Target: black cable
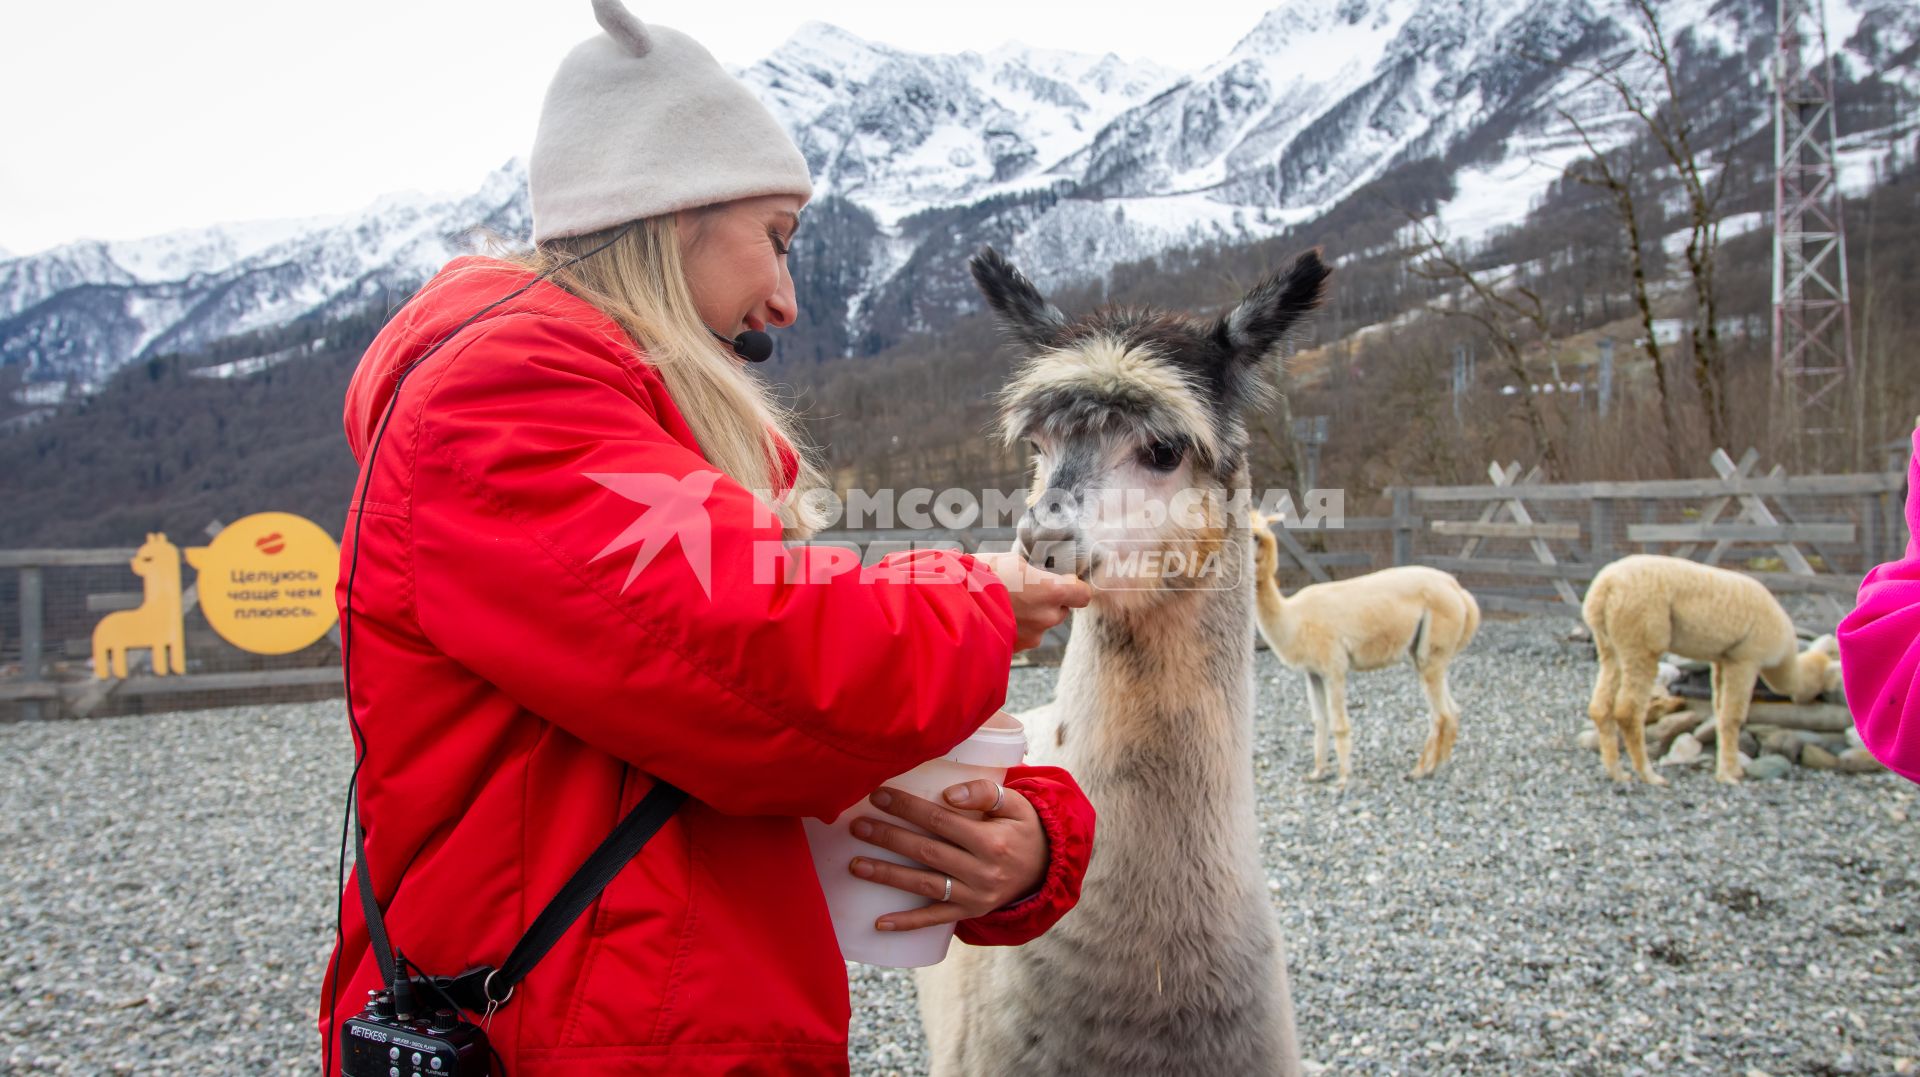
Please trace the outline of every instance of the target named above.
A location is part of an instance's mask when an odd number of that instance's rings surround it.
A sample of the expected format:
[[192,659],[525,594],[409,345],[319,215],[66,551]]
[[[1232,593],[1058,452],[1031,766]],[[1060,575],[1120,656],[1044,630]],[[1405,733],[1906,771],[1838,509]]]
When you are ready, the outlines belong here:
[[[364,499],[376,467],[377,455],[406,378],[433,354],[480,318],[521,295],[562,268],[569,267],[606,249],[630,232],[631,223],[602,244],[542,272],[521,287],[475,312],[401,370],[375,433],[354,501],[349,505],[354,517],[353,553],[350,560],[346,600],[343,605],[340,643],[348,716],[357,754],[350,775],[343,813],[340,848],[334,885],[336,889],[336,941],[328,979],[330,1026],[323,1035],[323,1077],[332,1077],[332,1049],[338,1017],[340,951],[343,938],[345,856],[349,822],[356,802],[357,778],[366,758],[365,738],[354,711],[351,677],[350,647],[353,591],[360,548],[360,527],[364,517]],[[401,305],[402,310],[427,289],[423,287]]]
[[[522,294],[541,278],[536,277],[532,282],[477,312],[401,371],[370,448],[353,510],[355,522],[346,601],[343,606],[341,633],[343,680],[350,726],[354,737],[356,753],[345,800],[337,879],[344,877],[348,821],[355,805],[358,775],[366,759],[365,737],[354,712],[351,678],[350,643],[352,631],[352,597],[357,568],[364,500],[377,460],[377,454],[396,406],[401,388],[414,369],[481,316],[505,302]],[[343,938],[344,885],[337,891],[336,914],[336,944],[329,978],[333,986],[334,1003],[337,1007],[340,951]],[[323,1077],[332,1077],[331,1056],[333,1033],[331,1027],[323,1038]]]
[[[351,791],[355,785],[363,756],[358,755],[349,777],[349,796],[343,804],[343,814],[335,883],[337,893],[335,949],[327,982],[328,1007],[332,1015],[337,1019],[339,953],[343,939],[343,903],[346,871],[345,858],[348,830],[352,814],[352,802]],[[323,1034],[323,1077],[333,1077],[331,1065],[332,1028]]]

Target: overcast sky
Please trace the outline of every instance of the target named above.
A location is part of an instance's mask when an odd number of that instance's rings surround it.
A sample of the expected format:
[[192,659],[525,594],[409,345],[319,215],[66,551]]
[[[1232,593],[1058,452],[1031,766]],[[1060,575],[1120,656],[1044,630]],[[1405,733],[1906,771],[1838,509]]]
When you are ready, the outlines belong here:
[[[187,0],[178,4],[99,0],[10,4],[0,21],[0,248],[17,256],[81,238],[122,239],[218,222],[350,212],[392,191],[470,192],[490,170],[528,149],[546,81],[566,49],[597,30],[588,0],[347,0],[300,4],[268,0]],[[1171,9],[1163,2],[1106,0],[1095,6],[1028,0],[967,0],[934,4],[897,0],[627,1],[638,16],[690,32],[729,66],[743,66],[770,53],[809,19],[834,23],[871,40],[921,52],[985,51],[1011,40],[1039,47],[1142,58],[1193,70],[1222,57],[1278,0],[1217,0]]]

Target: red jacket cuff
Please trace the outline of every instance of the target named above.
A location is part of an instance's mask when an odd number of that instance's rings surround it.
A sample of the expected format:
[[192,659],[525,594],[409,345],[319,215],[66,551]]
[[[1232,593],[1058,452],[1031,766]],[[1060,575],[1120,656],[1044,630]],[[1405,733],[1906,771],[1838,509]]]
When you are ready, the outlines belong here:
[[1020,945],[1041,935],[1076,905],[1092,852],[1096,812],[1070,774],[1057,767],[1010,767],[1005,785],[1023,794],[1035,808],[1048,841],[1048,868],[1039,889],[1029,896],[983,916],[961,921],[956,926],[956,936],[970,945]]

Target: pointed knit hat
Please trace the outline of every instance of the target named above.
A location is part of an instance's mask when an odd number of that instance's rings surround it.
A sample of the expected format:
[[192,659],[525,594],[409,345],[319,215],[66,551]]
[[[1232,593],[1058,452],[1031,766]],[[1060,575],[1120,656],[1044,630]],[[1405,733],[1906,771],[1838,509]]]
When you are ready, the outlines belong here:
[[663,26],[642,24],[619,0],[593,0],[594,13],[604,32],[581,43],[564,58],[547,91],[529,164],[529,186],[534,242],[594,232],[637,219],[748,197],[785,193],[809,199],[812,190],[806,161],[788,133],[745,85],[725,71],[708,51],[685,34]]

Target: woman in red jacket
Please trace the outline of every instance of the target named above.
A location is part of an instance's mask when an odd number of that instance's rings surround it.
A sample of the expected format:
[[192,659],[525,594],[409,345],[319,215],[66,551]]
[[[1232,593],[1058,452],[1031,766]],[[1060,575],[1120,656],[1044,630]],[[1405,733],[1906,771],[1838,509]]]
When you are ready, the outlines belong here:
[[[603,29],[563,61],[544,106],[530,169],[535,249],[522,259],[459,258],[448,265],[384,327],[357,369],[346,398],[345,431],[363,470],[343,542],[341,594],[369,879],[396,947],[422,972],[442,976],[501,961],[548,900],[658,779],[690,797],[568,930],[490,1022],[490,1040],[511,1075],[847,1073],[846,977],[799,821],[833,816],[900,773],[962,741],[1004,702],[1010,655],[1089,600],[1085,584],[1002,558],[923,550],[850,572],[836,550],[786,544],[808,532],[795,505],[821,478],[794,445],[793,422],[718,338],[791,324],[797,312],[784,257],[811,189],[804,160],[776,121],[694,41],[663,27],[643,27],[614,0],[595,0]],[[859,860],[852,869],[936,903],[882,918],[882,930],[954,921],[967,942],[1014,945],[1041,933],[1072,906],[1091,851],[1093,812],[1069,776],[1052,768],[1015,768],[1002,789],[981,781],[947,791],[951,806],[987,812],[983,822],[898,792],[871,802],[938,835],[931,843],[884,824],[869,839],[928,863],[924,871]],[[323,990],[319,1027],[330,1043],[380,980],[353,881],[348,882],[341,935]]]

